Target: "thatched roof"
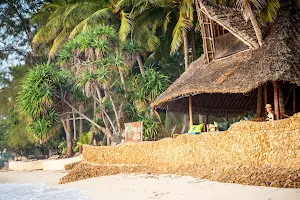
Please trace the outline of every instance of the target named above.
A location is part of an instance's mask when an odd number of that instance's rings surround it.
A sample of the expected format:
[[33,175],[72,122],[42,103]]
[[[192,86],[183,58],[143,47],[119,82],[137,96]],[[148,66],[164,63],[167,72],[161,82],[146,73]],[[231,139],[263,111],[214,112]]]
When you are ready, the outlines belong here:
[[203,56],[191,64],[187,71],[182,74],[173,84],[152,103],[152,107],[158,107],[162,104],[182,97],[204,93],[246,93],[269,81],[285,81],[300,84],[300,12],[298,7],[291,5],[292,0],[282,5],[275,22],[262,29],[265,34],[263,46],[257,49],[244,51],[225,58],[214,60],[208,64],[205,64]]
[[197,12],[202,12],[211,19],[213,20],[233,34],[234,36],[238,38],[252,49],[258,48],[259,47],[254,30],[249,20],[247,23],[243,18],[240,11],[238,10],[225,7],[222,7],[210,2],[209,0],[196,0],[196,3],[198,3]]

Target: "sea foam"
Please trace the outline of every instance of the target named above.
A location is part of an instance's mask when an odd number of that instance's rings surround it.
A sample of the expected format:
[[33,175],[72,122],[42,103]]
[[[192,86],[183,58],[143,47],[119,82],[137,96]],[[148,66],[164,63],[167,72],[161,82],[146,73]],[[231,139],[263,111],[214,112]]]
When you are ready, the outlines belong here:
[[72,189],[68,189],[55,187],[48,187],[44,184],[0,184],[0,200],[60,200],[58,199],[67,200],[85,200],[85,199],[80,191]]

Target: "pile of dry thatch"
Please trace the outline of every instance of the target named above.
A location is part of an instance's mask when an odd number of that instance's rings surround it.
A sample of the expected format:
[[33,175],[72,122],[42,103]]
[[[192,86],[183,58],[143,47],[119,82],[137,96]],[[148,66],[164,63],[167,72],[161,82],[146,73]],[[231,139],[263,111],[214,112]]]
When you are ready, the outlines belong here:
[[262,185],[278,187],[295,187],[300,188],[300,131],[299,127],[300,119],[300,113],[288,119],[271,122],[253,122],[247,121],[234,124],[227,132],[205,133],[198,135],[183,135],[173,139],[169,138],[161,140],[157,142],[148,142],[123,144],[113,147],[102,147],[84,146],[83,156],[85,162],[79,164],[65,177],[61,179],[60,183],[70,182],[92,177],[117,174],[120,173],[144,173],[188,175],[223,182],[238,183],[252,185]]

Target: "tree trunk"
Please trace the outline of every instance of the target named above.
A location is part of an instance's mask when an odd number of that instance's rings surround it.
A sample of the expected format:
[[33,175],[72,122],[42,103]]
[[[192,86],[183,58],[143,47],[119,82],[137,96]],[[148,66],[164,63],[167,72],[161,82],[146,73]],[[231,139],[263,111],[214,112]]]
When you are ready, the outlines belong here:
[[111,133],[110,129],[109,128],[107,120],[105,118],[103,113],[102,112],[103,117],[103,121],[106,127],[106,132],[104,132],[106,136],[107,140],[107,146],[110,146],[111,145],[110,141],[112,140],[110,139],[112,134]]
[[95,122],[85,115],[77,110],[77,109],[64,99],[62,99],[64,103],[70,107],[72,109],[78,114],[82,117],[88,121],[100,130],[104,132],[105,132],[105,129],[104,128],[100,126]]
[[70,122],[70,117],[68,114],[66,115],[62,118],[62,121],[65,133],[66,133],[67,147],[67,155],[65,155],[69,158],[73,156],[72,141],[71,129]]
[[196,59],[196,53],[195,38],[194,33],[194,29],[193,27],[192,31],[189,32],[189,39],[192,50],[192,56],[194,62]]
[[121,127],[120,120],[116,107],[114,102],[110,94],[108,94],[109,97],[112,104],[112,107],[114,112],[117,125],[118,131],[119,134],[121,131]]
[[123,72],[119,67],[118,69],[121,81],[122,84],[125,91],[126,92],[127,92],[126,83],[125,85],[125,80]]
[[137,52],[136,57],[139,67],[141,73],[144,77],[145,70],[144,69],[143,63],[141,57],[139,53],[138,54]]
[[262,114],[262,86],[260,86],[258,87],[257,100],[257,107],[256,118],[261,118]]
[[[189,54],[188,50],[189,52],[188,43],[188,38],[186,32],[183,31],[183,35],[184,49],[185,66],[185,70],[187,70],[189,66]],[[193,117],[192,102],[192,98],[190,95],[189,100],[189,122],[190,128],[193,124]]]
[[95,133],[93,131],[92,134],[90,138],[89,139],[89,145],[92,145],[93,143]]
[[277,120],[280,118],[279,103],[278,87],[278,85],[277,81],[273,81],[272,84],[273,82],[274,96],[274,102],[275,116]]
[[77,139],[77,135],[76,130],[77,132],[76,127],[76,123],[75,114],[73,111],[73,136],[75,141]]
[[[268,92],[267,83],[265,83],[264,88],[264,107],[265,107],[267,103],[268,105]],[[267,112],[265,110],[265,116],[267,116]]]
[[[117,132],[112,120],[111,119],[107,112],[106,113],[105,109],[106,108],[100,107],[101,113],[103,113],[102,117],[103,121],[105,116],[108,120],[113,130],[114,134],[117,134]],[[96,102],[100,103],[98,98],[94,96],[93,97],[95,102]]]
[[[79,136],[82,135],[83,131],[83,121],[84,120],[80,119],[79,124]],[[82,103],[80,103],[79,108],[79,112],[83,113],[84,111],[84,104]]]
[[254,29],[259,45],[262,46],[263,42],[262,41],[262,35],[261,28],[259,26],[258,22],[251,9],[250,10],[250,20]]
[[188,49],[188,40],[186,32],[183,31],[182,37],[183,35],[184,49],[184,53],[185,65],[185,69],[186,71],[189,65],[189,56],[188,52],[189,54]]
[[284,99],[282,90],[280,86],[280,84],[278,84],[278,88],[279,102],[279,106],[280,118],[286,117],[286,113]]

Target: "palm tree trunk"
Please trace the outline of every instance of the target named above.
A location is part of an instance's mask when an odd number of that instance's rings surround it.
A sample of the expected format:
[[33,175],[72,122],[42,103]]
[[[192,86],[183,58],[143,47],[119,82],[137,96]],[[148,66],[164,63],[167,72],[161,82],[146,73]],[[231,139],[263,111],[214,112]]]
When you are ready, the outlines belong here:
[[141,73],[144,77],[145,70],[144,69],[143,63],[141,57],[139,53],[138,54],[137,52],[136,57],[139,67]]
[[[189,66],[189,53],[188,42],[188,38],[186,32],[183,31],[183,35],[184,49],[185,66],[185,70],[187,70]],[[190,95],[189,100],[189,116],[190,126],[194,125],[193,124],[193,120],[192,103],[192,98]]]
[[191,45],[192,51],[192,55],[193,61],[196,60],[196,49],[195,42],[194,29],[191,29],[193,30],[189,32],[189,40]]
[[259,45],[262,46],[263,42],[262,44],[262,35],[261,28],[259,26],[258,22],[251,9],[250,10],[250,20],[254,29]]
[[124,75],[123,71],[119,68],[118,69],[121,81],[122,84],[125,91],[126,92],[127,92],[127,88],[126,87]]
[[66,115],[61,119],[63,124],[64,130],[66,134],[67,146],[67,155],[65,156],[70,157],[72,157],[73,156],[72,143],[71,127],[70,124],[70,117],[68,114]]
[[182,37],[183,35],[184,50],[185,67],[185,69],[186,71],[189,65],[189,61],[188,48],[188,38],[186,32],[183,31]]

